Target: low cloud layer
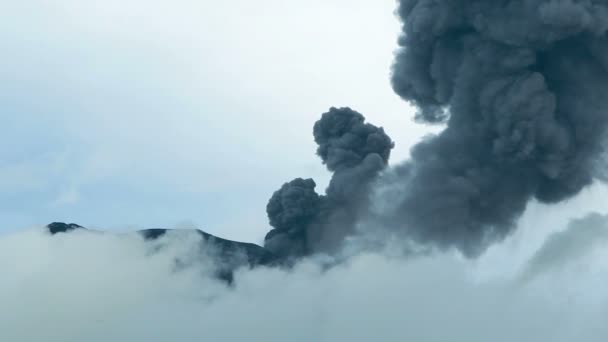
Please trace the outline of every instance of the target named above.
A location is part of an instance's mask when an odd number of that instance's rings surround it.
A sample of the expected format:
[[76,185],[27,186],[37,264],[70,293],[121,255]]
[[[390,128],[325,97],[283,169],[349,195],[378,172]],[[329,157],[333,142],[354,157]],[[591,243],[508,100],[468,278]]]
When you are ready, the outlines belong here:
[[604,341],[608,334],[603,319],[608,307],[608,294],[603,281],[608,275],[607,253],[604,242],[585,258],[586,268],[565,265],[558,270],[551,269],[522,286],[515,275],[484,276],[479,266],[485,257],[473,263],[450,254],[404,259],[394,253],[362,254],[337,267],[325,270],[314,260],[303,262],[290,271],[263,268],[237,271],[234,285],[229,287],[213,279],[212,249],[200,247],[196,235],[177,232],[153,243],[145,242],[137,235],[117,235],[78,231],[51,237],[39,228],[0,237],[0,303],[0,341],[93,341],[322,341],[561,341]]

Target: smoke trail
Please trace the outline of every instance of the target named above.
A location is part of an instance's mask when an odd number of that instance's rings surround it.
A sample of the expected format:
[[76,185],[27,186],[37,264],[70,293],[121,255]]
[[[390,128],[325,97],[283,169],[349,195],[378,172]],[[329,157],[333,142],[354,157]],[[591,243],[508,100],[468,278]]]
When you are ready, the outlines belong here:
[[522,281],[529,281],[540,275],[548,273],[552,270],[562,267],[579,260],[592,252],[598,247],[606,244],[608,240],[608,217],[597,213],[591,213],[584,217],[572,220],[565,230],[554,233],[547,237],[546,241],[536,252],[529,261],[522,273],[521,278]]
[[407,184],[391,217],[391,224],[406,228],[409,235],[419,241],[443,247],[456,247],[469,256],[479,255],[489,243],[501,240],[513,230],[515,222],[531,199],[554,203],[575,195],[596,177],[594,163],[601,150],[608,120],[605,108],[608,103],[608,39],[605,35],[608,25],[608,8],[605,1],[522,1],[465,1],[401,0],[398,13],[403,22],[403,33],[393,70],[392,82],[395,92],[419,108],[417,119],[424,122],[447,122],[444,132],[416,145],[412,150],[412,159],[404,167],[400,181]]

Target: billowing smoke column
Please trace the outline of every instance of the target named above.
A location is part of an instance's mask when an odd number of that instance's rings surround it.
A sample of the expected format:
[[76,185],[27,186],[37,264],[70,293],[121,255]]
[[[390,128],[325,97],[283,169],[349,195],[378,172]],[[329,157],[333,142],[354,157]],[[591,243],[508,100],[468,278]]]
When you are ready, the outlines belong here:
[[315,191],[315,182],[311,179],[297,179],[285,184],[273,194],[267,206],[267,211],[272,229],[265,238],[265,246],[276,254],[284,258],[297,257],[317,252],[330,252],[338,248],[346,236],[353,233],[354,225],[367,208],[371,183],[387,165],[391,150],[394,145],[383,129],[365,122],[363,115],[349,108],[331,108],[314,126],[314,137],[318,147],[317,154],[333,175],[325,194],[320,196]]
[[468,0],[401,0],[398,13],[403,21],[403,33],[393,72],[393,88],[403,98],[414,103],[419,108],[418,119],[427,122],[447,121],[447,126],[442,133],[415,146],[412,151],[412,159],[401,172],[407,185],[393,216],[394,223],[406,228],[409,235],[419,241],[432,243],[442,247],[457,247],[470,257],[482,252],[488,243],[502,239],[513,229],[515,222],[531,198],[548,203],[561,201],[576,194],[593,181],[595,159],[599,155],[608,120],[608,1],[576,0]]
[[319,155],[334,174],[325,196],[316,195],[313,180],[298,179],[284,185],[269,201],[268,212],[274,230],[267,235],[266,246],[283,255],[299,255],[332,248],[353,231],[355,223],[362,218],[391,231],[405,233],[406,237],[426,246],[458,249],[471,258],[483,252],[488,245],[507,236],[531,199],[553,204],[574,195],[603,175],[598,173],[597,160],[602,151],[608,120],[608,1],[573,0],[400,0],[398,14],[403,22],[403,33],[393,69],[392,82],[395,92],[418,107],[417,120],[429,123],[445,123],[446,127],[440,134],[426,139],[413,147],[411,160],[378,176],[387,163],[392,143],[382,130],[364,123],[361,115],[349,109],[331,109],[315,126],[314,133]]

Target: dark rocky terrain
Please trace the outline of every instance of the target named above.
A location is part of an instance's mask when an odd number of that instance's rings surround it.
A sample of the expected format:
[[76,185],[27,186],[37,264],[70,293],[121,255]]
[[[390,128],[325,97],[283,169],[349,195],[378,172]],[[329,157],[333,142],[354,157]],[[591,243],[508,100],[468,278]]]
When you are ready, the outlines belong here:
[[[201,244],[211,245],[215,248],[213,256],[217,265],[216,276],[230,284],[233,280],[233,272],[238,268],[245,267],[252,268],[262,266],[279,266],[281,263],[279,258],[265,248],[255,244],[234,241],[221,238],[205,232],[201,230],[193,230],[202,237]],[[45,226],[52,235],[69,233],[76,230],[88,230],[86,228],[74,223],[55,222]],[[163,237],[166,233],[171,231],[171,229],[158,228],[137,230],[135,233],[141,235],[145,240],[152,241]],[[201,257],[209,257],[209,253],[201,253]]]

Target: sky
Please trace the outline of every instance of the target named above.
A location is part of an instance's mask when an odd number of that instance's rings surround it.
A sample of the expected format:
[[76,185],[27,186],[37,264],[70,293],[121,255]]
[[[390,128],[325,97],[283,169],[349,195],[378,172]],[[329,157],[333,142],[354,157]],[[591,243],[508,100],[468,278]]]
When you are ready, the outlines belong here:
[[268,228],[264,209],[268,199],[283,183],[296,177],[315,178],[321,191],[326,186],[329,175],[316,156],[311,126],[330,106],[349,106],[365,114],[371,123],[383,126],[396,142],[393,161],[405,160],[410,145],[432,129],[412,123],[413,110],[390,90],[389,73],[399,28],[392,1],[312,1],[296,6],[280,0],[248,1],[142,1],[25,0],[0,2],[3,19],[0,25],[0,40],[4,45],[0,66],[0,134],[5,142],[0,149],[0,216],[7,231],[55,221],[67,221],[101,229],[128,229],[146,227],[196,226],[228,238],[260,242]]

